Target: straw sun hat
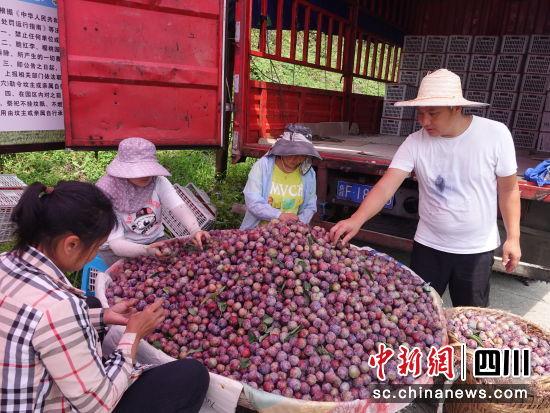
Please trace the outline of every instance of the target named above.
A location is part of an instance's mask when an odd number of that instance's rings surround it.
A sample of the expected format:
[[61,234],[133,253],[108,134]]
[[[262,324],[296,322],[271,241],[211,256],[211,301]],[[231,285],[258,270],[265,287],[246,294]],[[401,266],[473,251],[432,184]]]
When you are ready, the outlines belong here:
[[416,98],[411,100],[396,102],[393,106],[419,106],[423,107],[434,106],[439,106],[476,107],[488,106],[487,103],[476,102],[467,100],[463,97],[460,77],[454,73],[446,69],[440,69],[425,76],[422,80]]

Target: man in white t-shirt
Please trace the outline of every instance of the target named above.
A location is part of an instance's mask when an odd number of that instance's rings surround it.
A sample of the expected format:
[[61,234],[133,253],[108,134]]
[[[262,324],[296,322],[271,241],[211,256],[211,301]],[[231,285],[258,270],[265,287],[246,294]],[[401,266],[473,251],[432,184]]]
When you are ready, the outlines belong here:
[[508,271],[513,271],[520,260],[520,196],[516,177],[517,167],[512,136],[504,124],[491,120],[462,113],[462,107],[483,106],[487,104],[468,101],[462,97],[460,77],[445,69],[441,69],[427,75],[422,81],[416,100],[396,102],[395,106],[415,106],[422,129],[408,136],[395,155],[387,171],[365,198],[357,211],[348,219],[338,222],[331,230],[331,238],[335,241],[343,237],[343,242],[348,242],[359,230],[364,223],[380,211],[410,173],[414,171],[419,187],[419,219],[411,257],[411,269],[428,282],[442,295],[448,284],[453,306],[488,306],[489,282],[493,260],[493,252],[500,244],[497,222],[497,211],[499,207],[507,234],[503,247],[503,263]]

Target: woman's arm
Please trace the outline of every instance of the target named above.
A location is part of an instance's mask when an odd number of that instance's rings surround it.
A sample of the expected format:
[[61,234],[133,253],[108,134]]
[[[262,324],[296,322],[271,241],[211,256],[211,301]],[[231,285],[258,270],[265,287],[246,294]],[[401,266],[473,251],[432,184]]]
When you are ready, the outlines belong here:
[[[313,216],[317,211],[316,179],[316,175],[314,170],[311,167],[307,174],[312,174],[310,177],[304,176],[304,181],[307,177],[308,181],[310,181],[308,186],[307,191],[308,192],[304,191],[304,201],[300,208],[298,216],[301,222],[308,224],[311,220]],[[304,190],[306,186],[304,182]]]
[[281,215],[281,211],[273,207],[263,198],[262,193],[263,186],[262,179],[261,160],[255,163],[250,171],[246,185],[243,191],[246,205],[248,211],[261,220],[266,220],[277,219]]
[[104,365],[99,354],[92,326],[85,308],[77,297],[71,297],[48,309],[41,317],[32,340],[33,347],[39,355],[40,359],[62,393],[79,412],[109,412],[114,408],[129,385],[133,368],[132,349],[136,340],[136,333],[124,333],[117,348]]

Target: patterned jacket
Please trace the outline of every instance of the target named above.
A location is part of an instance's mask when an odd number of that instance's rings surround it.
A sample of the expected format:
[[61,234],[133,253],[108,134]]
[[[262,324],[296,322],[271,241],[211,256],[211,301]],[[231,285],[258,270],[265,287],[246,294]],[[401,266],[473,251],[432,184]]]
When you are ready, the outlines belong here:
[[132,365],[131,348],[136,338],[134,334],[124,334],[116,350],[103,362],[98,333],[103,330],[103,309],[89,309],[83,298],[83,292],[73,287],[61,271],[44,254],[29,246],[20,256],[13,252],[0,254],[0,363],[0,412],[109,412],[114,408],[124,392],[140,373]]

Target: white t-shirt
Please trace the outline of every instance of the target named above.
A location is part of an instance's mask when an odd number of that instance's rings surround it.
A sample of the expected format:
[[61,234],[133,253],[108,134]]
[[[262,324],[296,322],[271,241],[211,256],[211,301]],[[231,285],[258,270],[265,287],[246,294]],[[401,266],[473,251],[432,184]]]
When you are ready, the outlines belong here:
[[130,241],[142,244],[149,244],[156,240],[164,234],[162,223],[162,208],[167,208],[170,210],[184,203],[166,177],[158,176],[156,182],[151,198],[135,213],[124,213],[116,211],[118,222],[118,226],[113,230],[109,236],[108,241],[123,237]]
[[486,252],[497,248],[500,244],[497,222],[497,177],[504,177],[516,174],[517,166],[513,141],[510,132],[504,124],[474,115],[471,124],[463,134],[452,138],[432,137],[422,129],[408,136],[395,155],[390,166],[407,172],[415,171],[419,188],[419,222],[415,236],[416,241],[429,247],[446,252],[461,254],[466,254]]

